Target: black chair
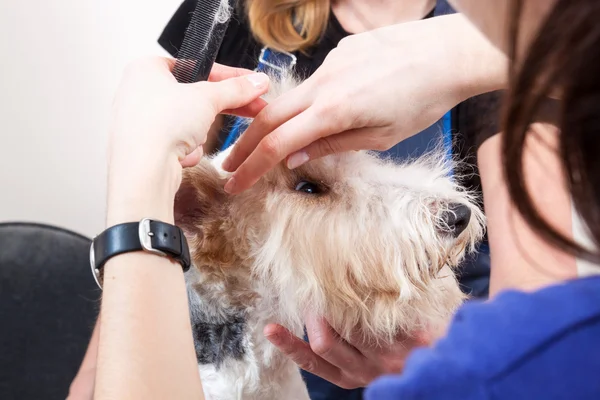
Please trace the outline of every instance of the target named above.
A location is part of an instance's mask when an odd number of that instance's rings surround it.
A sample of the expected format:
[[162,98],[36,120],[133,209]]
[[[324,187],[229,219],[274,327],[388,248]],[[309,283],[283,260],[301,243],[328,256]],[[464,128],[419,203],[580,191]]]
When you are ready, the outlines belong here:
[[5,223],[0,225],[0,399],[6,400],[51,399],[65,399],[71,382],[84,355],[98,313],[100,292],[93,279],[89,266],[89,251],[90,239],[63,229],[47,225],[27,223]]

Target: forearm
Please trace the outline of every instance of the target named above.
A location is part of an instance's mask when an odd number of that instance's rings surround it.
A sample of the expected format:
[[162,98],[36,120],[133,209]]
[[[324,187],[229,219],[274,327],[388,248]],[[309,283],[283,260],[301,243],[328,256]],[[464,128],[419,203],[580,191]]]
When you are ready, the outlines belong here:
[[100,340],[95,395],[96,399],[112,398],[125,399],[202,399],[202,393],[193,344],[184,279],[180,265],[155,255],[142,253],[130,253],[115,258],[106,264],[104,280],[104,298],[102,308]]
[[[95,398],[142,399],[197,399],[202,398],[202,391],[193,344],[185,284],[181,265],[166,258],[143,252],[122,254],[111,259],[104,266],[103,290]],[[111,226],[123,222],[138,221],[145,217],[155,218],[165,222],[173,223],[173,201],[172,188],[178,185],[179,175],[169,173],[169,162],[163,163],[157,159],[157,164],[165,169],[164,175],[159,171],[149,174],[149,179],[139,182],[135,188],[120,185],[128,183],[123,175],[119,180],[113,175],[110,181],[107,225]],[[157,192],[156,188],[164,188],[165,196]],[[148,196],[135,197],[145,192]],[[114,167],[115,171],[124,169]]]
[[[172,74],[175,63],[174,59],[150,58],[132,63],[125,72],[114,103],[109,144],[108,199],[106,224],[109,228],[122,223],[135,223],[147,218],[174,224],[174,200],[182,179],[182,166],[198,155],[198,148],[206,142],[206,133],[218,114],[232,109],[250,115],[265,105],[257,99],[268,90],[268,78],[263,74],[251,74],[247,71],[215,65],[208,82],[185,85],[178,84]],[[202,399],[203,395],[193,342],[187,295],[182,266],[166,258],[143,251],[124,253],[111,258],[103,266],[103,294],[100,324],[95,399]]]
[[461,101],[480,94],[507,88],[508,82],[508,60],[505,54],[498,49],[461,14],[457,14],[438,18],[446,20],[440,23],[440,35],[445,35],[449,52],[445,60],[439,61],[447,64],[450,70],[449,78],[451,82],[450,88],[458,93]]

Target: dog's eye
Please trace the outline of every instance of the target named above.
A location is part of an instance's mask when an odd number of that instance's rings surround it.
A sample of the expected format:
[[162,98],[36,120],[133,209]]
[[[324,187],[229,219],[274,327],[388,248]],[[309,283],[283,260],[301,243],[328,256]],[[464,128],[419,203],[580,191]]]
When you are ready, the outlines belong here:
[[296,185],[295,190],[309,194],[317,194],[321,193],[321,189],[318,185],[311,182],[305,181],[301,181]]

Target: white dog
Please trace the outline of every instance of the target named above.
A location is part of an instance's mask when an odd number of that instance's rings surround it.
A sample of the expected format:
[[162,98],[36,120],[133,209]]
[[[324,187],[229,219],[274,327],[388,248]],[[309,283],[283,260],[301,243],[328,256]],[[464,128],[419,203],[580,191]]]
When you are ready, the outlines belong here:
[[[226,154],[204,159],[197,167],[185,171],[182,185],[176,199],[176,223],[184,229],[190,245],[194,265],[186,275],[193,332],[199,367],[206,398],[212,400],[251,399],[309,399],[299,368],[265,339],[262,329],[269,323],[279,323],[301,337],[303,333],[302,315],[308,310],[326,318],[343,339],[359,331],[365,341],[389,344],[400,332],[408,334],[421,327],[446,321],[464,299],[452,270],[483,235],[484,217],[471,195],[457,186],[447,174],[452,167],[441,152],[399,166],[365,151],[326,156],[292,171],[281,165],[261,179],[252,189],[233,197],[225,193],[223,187],[228,175],[220,166]],[[271,96],[293,84],[287,81],[272,84]]]

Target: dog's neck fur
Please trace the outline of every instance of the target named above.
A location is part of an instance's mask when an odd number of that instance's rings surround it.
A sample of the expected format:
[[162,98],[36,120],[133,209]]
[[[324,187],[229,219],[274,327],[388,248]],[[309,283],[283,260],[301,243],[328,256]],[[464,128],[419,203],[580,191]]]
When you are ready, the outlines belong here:
[[[297,366],[280,352],[264,337],[263,330],[268,323],[281,323],[277,318],[278,310],[278,302],[275,293],[251,278],[251,267],[240,262],[240,265],[224,268],[214,265],[197,265],[186,273],[186,278],[194,343],[205,394],[207,400],[254,399],[274,399],[307,400],[309,396]],[[220,166],[228,152],[223,152],[211,161],[220,174],[225,175]],[[293,333],[298,336],[302,336],[302,326],[297,326]]]
[[[186,233],[195,265],[186,273],[192,326],[200,373],[207,399],[278,399],[307,400],[309,396],[298,368],[265,338],[263,331],[268,323],[279,323],[301,338],[303,331],[302,315],[309,311],[326,318],[342,339],[364,339],[370,344],[391,344],[401,334],[407,334],[446,322],[464,299],[453,270],[483,235],[484,218],[471,195],[447,176],[451,166],[441,148],[427,157],[397,165],[367,152],[350,152],[315,160],[292,171],[279,164],[249,190],[233,197],[222,189],[229,175],[220,166],[228,151],[203,159],[197,167],[186,169],[175,202],[175,221]],[[270,95],[274,97],[294,86],[293,81],[285,80],[271,86]],[[461,217],[455,211],[462,207],[467,222],[457,231]]]
[[[191,270],[186,274],[192,327],[199,369],[207,400],[244,399],[308,399],[306,388],[296,365],[277,350],[264,336],[263,329],[267,324],[277,322],[276,313],[276,301],[266,288],[253,288],[250,283],[248,270],[240,269],[223,272],[207,266]],[[247,299],[247,304],[241,304],[240,299]],[[293,333],[297,335],[303,334],[301,330]]]

